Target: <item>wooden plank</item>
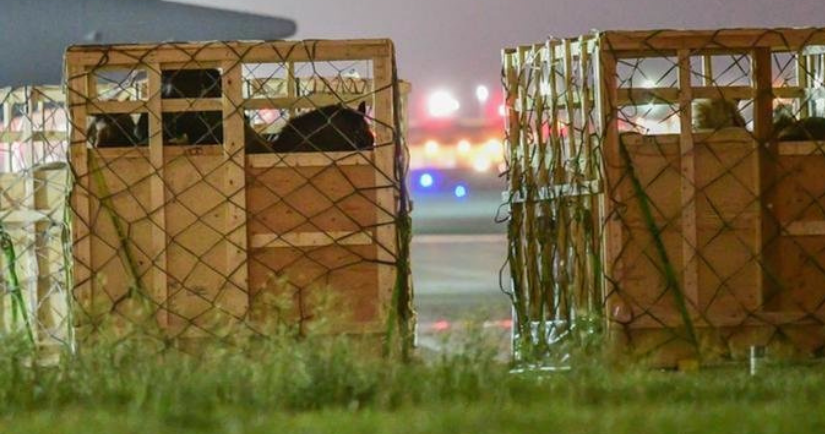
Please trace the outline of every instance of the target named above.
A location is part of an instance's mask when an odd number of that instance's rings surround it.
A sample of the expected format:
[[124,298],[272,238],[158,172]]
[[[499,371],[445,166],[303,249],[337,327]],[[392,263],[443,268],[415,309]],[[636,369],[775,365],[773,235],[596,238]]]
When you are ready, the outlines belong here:
[[699,249],[698,238],[696,205],[696,152],[694,148],[694,142],[692,122],[692,115],[693,89],[691,85],[691,54],[689,50],[680,50],[679,55],[679,72],[680,94],[679,98],[680,138],[680,170],[681,174],[680,185],[681,204],[682,262],[682,290],[689,305],[699,306]]
[[[295,98],[297,91],[297,86],[295,74],[295,66],[294,62],[288,62],[287,65],[287,98]],[[289,106],[289,114],[290,120],[296,116],[296,108],[292,106]]]
[[88,106],[87,113],[92,115],[125,113],[130,114],[145,113],[149,111],[146,102],[142,101],[110,101],[90,100]]
[[302,247],[314,247],[336,245],[343,246],[366,245],[373,244],[374,240],[371,233],[364,231],[333,231],[331,232],[296,232],[281,234],[255,234],[251,236],[250,248],[254,249],[267,248]]
[[[790,325],[819,324],[825,321],[825,315],[821,312],[811,312],[786,310],[784,311],[759,311],[736,315],[694,315],[692,319],[698,328],[710,327],[716,329],[726,327],[732,327],[736,328],[763,325],[779,326]],[[641,317],[626,326],[632,329],[660,329],[677,328],[683,323],[680,316],[676,314],[656,314],[658,315]]]
[[[554,201],[569,197],[595,195],[603,193],[602,184],[601,180],[597,180],[560,184],[547,185],[538,188],[536,196],[533,200],[540,201]],[[513,203],[521,203],[525,202],[524,196],[520,193],[515,193],[505,192],[502,196],[505,201],[511,198]]]
[[[0,103],[2,103],[3,117],[3,130],[8,131],[11,129],[13,108],[13,102],[11,101],[12,93],[12,89],[8,89],[2,99],[0,99]],[[5,138],[7,137],[0,137],[0,141],[4,142],[8,146],[7,150],[0,150],[0,152],[6,152],[10,153],[6,156],[7,160],[4,165],[6,167],[0,167],[0,172],[11,172],[13,167],[13,159],[11,153],[12,150],[11,143],[20,140],[22,135],[21,133],[15,133],[13,137]]]
[[[802,89],[810,88],[809,77],[807,73],[807,58],[804,53],[804,50],[795,52],[796,58],[795,66],[796,70],[797,86]],[[805,101],[801,101],[799,109],[800,109],[799,117],[806,118],[810,116],[810,103]],[[781,95],[777,94],[777,96],[782,97]]]
[[380,310],[380,317],[383,321],[395,306],[391,306],[392,295],[397,273],[398,251],[397,215],[399,187],[398,180],[394,179],[395,170],[394,163],[397,144],[394,139],[391,126],[395,125],[395,101],[392,90],[394,77],[393,68],[394,50],[391,46],[387,55],[373,58],[373,73],[375,88],[375,101],[374,105],[376,144],[381,145],[374,152],[375,184],[378,189],[376,199],[379,226],[376,230],[378,260],[393,265],[383,265],[378,267],[378,283]]
[[167,99],[162,101],[162,108],[164,113],[202,112],[209,111],[222,111],[223,107],[222,99],[218,98],[205,98],[203,99]]
[[762,269],[759,277],[756,292],[760,300],[769,300],[778,289],[774,277],[780,254],[776,245],[779,229],[772,207],[775,199],[779,150],[777,142],[772,140],[773,128],[773,86],[772,57],[770,49],[761,48],[753,51],[752,82],[757,90],[754,106],[754,135],[757,141],[758,153],[754,169],[758,173],[756,189],[759,193],[761,210],[761,221],[755,234],[755,244],[759,250],[759,255]]
[[621,310],[624,304],[621,298],[621,283],[614,280],[619,276],[624,276],[624,262],[621,256],[625,237],[617,205],[627,199],[621,193],[620,184],[625,175],[622,171],[624,164],[620,155],[620,137],[618,127],[618,95],[617,62],[615,56],[604,45],[600,45],[595,81],[599,95],[597,108],[603,133],[602,151],[604,155],[603,167],[605,176],[604,183],[605,194],[601,204],[601,225],[604,229],[602,233],[603,259],[605,277],[603,281],[605,293],[616,295],[605,300],[606,310],[611,315],[608,319],[610,326],[616,326],[614,314],[622,314]]
[[[249,166],[254,169],[264,169],[274,167],[324,167],[333,164],[337,166],[367,166],[372,165],[373,151],[342,151],[340,152],[301,152],[261,154],[247,154],[246,159]],[[168,145],[163,148],[167,157],[212,155],[216,156],[224,154],[223,146],[219,145],[179,146]],[[108,148],[96,150],[99,154],[107,159],[126,158],[145,159],[149,158],[149,147],[129,147],[127,148]]]
[[[581,128],[581,136],[576,160],[580,163],[576,165],[575,175],[576,179],[589,179],[594,180],[597,172],[592,163],[595,159],[590,128],[591,103],[589,86],[590,54],[587,41],[580,39],[578,44],[581,48],[578,57],[577,95],[582,104],[579,116],[579,124]],[[573,243],[575,268],[574,272],[574,289],[577,304],[576,308],[590,312],[597,312],[602,304],[602,300],[595,295],[597,277],[594,274],[594,266],[588,250],[592,242],[589,238],[593,233],[586,228],[591,222],[586,222],[582,219],[574,219],[574,230]],[[572,211],[583,215],[592,214],[592,202],[589,197],[578,197],[570,203],[575,203],[577,208]]]
[[679,97],[679,88],[621,88],[617,90],[617,103],[621,106],[628,105],[661,104],[669,104],[678,101]]
[[51,85],[41,85],[32,87],[32,98],[37,102],[63,102],[65,99],[65,95],[61,86]]
[[[574,74],[570,40],[566,40],[562,47],[564,67],[565,95],[567,103],[566,118],[567,140],[566,159],[570,161],[575,161],[578,154],[578,144],[576,138],[576,128],[574,112],[571,108],[573,105],[573,96],[576,92],[574,82]],[[567,181],[572,181],[575,175],[571,173],[567,173]]]
[[[555,125],[556,115],[555,106],[550,105],[548,111],[548,101],[559,101],[555,92],[555,76],[554,49],[549,41],[543,47],[535,48],[539,68],[536,69],[538,76],[533,95],[527,95],[533,98],[535,106],[532,127],[534,131],[537,151],[537,160],[536,169],[531,168],[530,171],[536,170],[534,189],[539,190],[551,186],[552,156],[558,157],[553,145],[558,138],[553,135],[558,132],[557,128],[545,128],[546,124]],[[535,228],[533,236],[539,239],[539,255],[538,261],[540,268],[537,279],[539,298],[530,300],[531,305],[530,318],[526,319],[532,324],[534,319],[541,321],[553,315],[554,300],[552,296],[555,276],[550,272],[554,259],[554,245],[541,235],[541,228]],[[524,199],[525,193],[520,191],[503,195],[503,203],[521,204],[519,199]],[[538,205],[541,216],[552,216],[552,210],[550,202],[543,202]],[[537,192],[533,190],[528,196],[534,196]]]
[[[198,112],[209,111],[222,111],[222,102],[220,98],[206,98],[204,99],[168,99],[162,100],[161,106],[164,113]],[[150,111],[145,101],[93,101],[89,109],[89,114],[111,114],[122,113],[131,114],[146,113]]]
[[227,235],[226,268],[229,285],[218,301],[218,307],[239,319],[247,315],[250,306],[249,289],[247,214],[245,135],[245,120],[242,108],[243,98],[243,66],[234,60],[224,60],[222,84],[223,92],[224,136],[225,165],[224,184],[228,201],[225,210],[225,230]]
[[825,221],[796,221],[786,225],[784,228],[784,232],[791,236],[821,236],[825,235]]
[[[224,154],[223,145],[164,145],[164,153],[166,157],[197,156],[220,156]],[[128,147],[110,148],[100,148],[95,151],[106,160],[119,159],[129,159],[148,160],[150,156],[150,148],[146,146],[139,147],[133,146]],[[270,156],[270,154],[266,154],[259,157]]]
[[297,97],[250,98],[243,102],[243,107],[250,110],[281,109],[288,109],[294,112],[293,116],[296,114],[298,109],[314,109],[330,105],[345,104],[353,108],[358,106],[361,102],[365,102],[369,105],[373,99],[372,94],[340,94],[336,95],[319,93]]
[[153,266],[151,273],[151,287],[147,288],[154,302],[165,308],[155,312],[155,317],[161,327],[168,327],[170,315],[169,308],[169,280],[167,250],[168,242],[168,236],[166,228],[166,212],[165,208],[166,198],[164,171],[165,166],[162,125],[161,117],[162,109],[161,91],[162,81],[159,64],[150,64],[147,70],[148,82],[148,94],[149,98],[146,104],[149,113],[154,114],[149,116],[149,159],[152,169],[150,180],[150,200],[148,214],[152,222],[151,237],[152,235],[150,256]]
[[30,139],[35,142],[42,141],[53,143],[66,140],[66,132],[53,132],[33,131],[29,137],[25,132],[15,131],[0,131],[0,143],[5,143],[22,142],[28,139]]
[[[301,77],[302,93],[304,97],[310,97],[314,95],[340,95],[342,100],[347,100],[365,96],[370,96],[374,87],[374,80],[367,78],[360,78],[318,77]],[[297,98],[297,91],[294,80],[290,80],[289,64],[287,64],[287,77],[250,77],[244,80],[250,94],[250,99],[288,97]],[[409,95],[411,88],[411,83],[399,79],[398,85],[401,95]]]
[[731,51],[738,50],[750,50],[756,47],[779,49],[797,49],[804,46],[825,44],[825,32],[815,28],[803,29],[776,28],[774,29],[736,29],[714,30],[683,30],[629,31],[611,31],[602,33],[605,43],[613,50],[621,51],[628,50],[642,50],[646,51],[669,50],[689,50],[710,49]]
[[[536,72],[542,63],[540,56],[541,51],[537,51],[531,46],[523,46],[518,48],[516,61],[519,73],[518,100],[522,113],[521,120],[522,124],[519,145],[521,149],[521,161],[524,185],[522,191],[528,198],[524,203],[524,224],[525,244],[524,259],[528,297],[528,308],[527,313],[531,321],[539,319],[543,308],[541,300],[551,298],[544,294],[546,289],[552,291],[552,288],[543,288],[539,280],[540,260],[538,238],[536,228],[537,207],[534,199],[537,189],[535,167],[536,167],[537,147],[541,144],[531,135],[526,133],[535,127],[529,123],[531,119],[526,113],[532,113],[535,118],[543,117],[544,98],[537,98],[529,92],[529,87],[535,83],[538,79]],[[535,91],[540,92],[539,86],[535,86]]]
[[[70,113],[70,160],[75,179],[75,185],[71,193],[73,253],[73,280],[72,297],[87,314],[94,304],[94,298],[92,277],[94,272],[92,260],[90,227],[91,221],[91,195],[86,130],[87,118],[85,96],[88,92],[88,73],[81,67],[69,64],[67,68],[67,95],[66,106]],[[81,315],[77,323],[83,323],[88,319]]]
[[819,45],[815,45],[811,44],[813,45],[808,45],[803,48],[797,52],[803,55],[808,56],[821,55],[825,55],[825,46]]
[[795,141],[793,142],[778,142],[777,144],[779,156],[825,156],[825,142],[809,141]]
[[223,62],[229,59],[238,60],[239,53],[243,53],[243,61],[250,63],[270,63],[274,62],[359,60],[391,55],[391,42],[385,39],[361,39],[359,40],[232,42],[190,43],[172,43],[105,46],[81,45],[69,47],[65,56],[67,64],[83,66],[128,66],[136,64],[139,58],[144,64],[157,63],[186,63]]
[[[739,142],[753,139],[753,135],[750,131],[740,128],[727,128],[716,131],[705,131],[693,133],[694,143],[705,142],[715,143],[731,141]],[[626,146],[639,146],[647,143],[651,143],[659,145],[678,145],[680,142],[680,134],[667,133],[665,134],[644,134],[635,133],[631,134],[625,134],[621,137]],[[803,142],[786,142],[789,143],[805,143]]]
[[4,210],[0,209],[0,220],[6,225],[17,226],[19,225],[26,226],[40,222],[50,221],[50,215],[39,210],[32,209]]
[[592,67],[591,61],[592,61],[588,42],[582,38],[580,42],[584,48],[580,56],[579,81],[579,99],[582,103],[581,110],[582,146],[584,150],[583,154],[585,173],[587,179],[595,180],[598,175],[598,170],[593,163],[598,160],[595,155],[595,150],[591,133],[591,116],[593,109],[593,101],[591,97],[591,92],[588,73]]
[[[680,92],[678,88],[622,88],[618,90],[619,96],[619,105],[669,104],[680,102],[679,96]],[[736,99],[753,99],[755,94],[753,88],[746,86],[716,86],[706,87],[692,87],[692,94],[694,99],[708,99],[721,98],[733,100]],[[791,92],[788,89],[783,92]]]
[[715,80],[714,81],[712,58],[709,54],[706,54],[701,56],[703,74],[702,81],[702,85],[706,87],[711,86]]
[[375,158],[374,151],[343,151],[341,152],[323,152],[325,153],[311,152],[293,153],[251,154],[246,156],[249,167],[257,169],[261,169],[277,167],[323,167],[331,165],[342,166],[364,166],[373,165],[372,160]]

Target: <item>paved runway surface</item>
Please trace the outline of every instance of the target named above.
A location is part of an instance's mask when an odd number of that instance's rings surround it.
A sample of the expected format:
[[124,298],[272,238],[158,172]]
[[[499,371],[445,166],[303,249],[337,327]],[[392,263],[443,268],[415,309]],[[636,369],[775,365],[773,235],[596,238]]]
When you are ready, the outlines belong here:
[[506,246],[505,225],[496,223],[495,219],[501,200],[501,189],[495,186],[471,184],[471,193],[461,201],[447,195],[416,195],[413,217],[415,234],[412,246],[413,277],[419,324],[419,345],[421,349],[436,350],[441,348],[440,337],[463,328],[462,323],[468,321],[485,326],[488,332],[497,336],[501,347],[508,345],[510,329],[510,301],[500,290],[499,273],[506,260]]

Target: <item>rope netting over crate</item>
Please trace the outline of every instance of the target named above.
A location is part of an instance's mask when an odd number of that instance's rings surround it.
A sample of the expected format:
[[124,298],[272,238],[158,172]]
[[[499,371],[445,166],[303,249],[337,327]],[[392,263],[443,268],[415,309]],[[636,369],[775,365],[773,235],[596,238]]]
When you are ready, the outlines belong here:
[[67,127],[63,96],[59,87],[40,86],[0,89],[0,335],[18,334],[42,348],[57,348],[71,344],[68,280],[70,257],[66,249],[68,237],[68,210],[65,205],[70,185],[70,172],[66,163]]
[[134,334],[171,345],[207,337],[224,342],[279,333],[286,328],[302,336],[323,325],[325,332],[385,337],[388,347],[407,349],[412,341],[413,316],[409,275],[409,200],[406,188],[405,101],[408,86],[397,78],[393,44],[386,40],[343,41],[169,43],[150,45],[73,47],[66,53],[67,90],[72,128],[71,162],[77,180],[73,194],[76,321],[80,342],[114,329],[118,336]]
[[563,364],[571,345],[581,345],[604,324],[611,343],[656,365],[673,366],[684,360],[722,362],[744,357],[751,347],[766,347],[769,357],[821,357],[825,341],[825,185],[820,178],[825,166],[825,29],[776,29],[760,30],[603,32],[572,39],[558,39],[504,51],[504,82],[507,98],[508,192],[511,285],[505,289],[514,301],[516,357],[539,357]]

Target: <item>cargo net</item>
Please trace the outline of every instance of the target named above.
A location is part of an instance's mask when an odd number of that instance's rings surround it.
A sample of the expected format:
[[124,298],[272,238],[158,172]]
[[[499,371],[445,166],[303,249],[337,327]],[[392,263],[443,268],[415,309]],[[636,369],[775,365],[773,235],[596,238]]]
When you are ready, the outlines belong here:
[[504,51],[503,80],[507,97],[509,284],[502,287],[513,301],[515,358],[523,362],[540,362],[551,367],[569,367],[574,349],[592,348],[594,342],[605,342],[618,353],[659,366],[676,366],[688,359],[710,364],[737,361],[753,354],[776,358],[814,358],[825,354],[825,185],[820,178],[825,171],[825,49],[824,31],[789,31],[793,46],[782,31],[663,32],[598,34]]
[[74,288],[76,336],[79,343],[102,338],[140,338],[162,349],[196,347],[207,341],[229,345],[277,335],[350,334],[371,336],[387,350],[411,346],[413,321],[409,265],[409,202],[405,185],[407,152],[404,140],[404,85],[397,78],[390,42],[353,43],[309,41],[297,42],[166,44],[151,46],[72,48],[67,55],[67,93],[72,106],[72,166],[77,180],[72,198],[74,218]]
[[63,95],[58,87],[43,87],[0,88],[0,336],[16,335],[45,351],[57,350],[71,344],[68,280],[69,258],[67,254],[68,226],[66,200],[69,188],[70,174],[66,160],[67,142],[67,126]]

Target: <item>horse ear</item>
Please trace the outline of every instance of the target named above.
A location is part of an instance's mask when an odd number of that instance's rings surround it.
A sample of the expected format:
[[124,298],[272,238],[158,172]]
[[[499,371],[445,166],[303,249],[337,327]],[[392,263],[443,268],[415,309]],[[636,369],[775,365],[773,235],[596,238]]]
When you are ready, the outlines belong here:
[[363,114],[366,115],[366,103],[367,102],[363,101],[359,104],[358,109],[358,111]]

